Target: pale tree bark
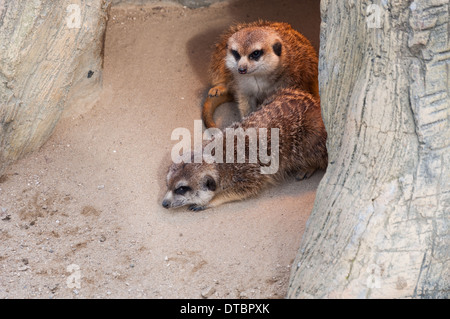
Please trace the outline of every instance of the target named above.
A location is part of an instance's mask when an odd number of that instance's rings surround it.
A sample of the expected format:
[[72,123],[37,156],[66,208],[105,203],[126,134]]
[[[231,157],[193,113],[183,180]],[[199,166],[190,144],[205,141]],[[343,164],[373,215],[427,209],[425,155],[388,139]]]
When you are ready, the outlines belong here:
[[292,271],[288,298],[449,298],[449,275],[450,149],[450,79],[449,0],[383,1],[341,1],[321,0],[322,23],[321,29],[320,72],[321,101],[324,120],[328,134],[329,167],[318,189],[314,208],[310,218]]
[[95,100],[101,87],[102,52],[109,0],[63,0],[59,1],[45,0],[22,1],[10,0],[0,0],[0,176],[8,164],[41,146],[51,134],[63,111],[69,104],[80,106],[82,101],[86,102]]

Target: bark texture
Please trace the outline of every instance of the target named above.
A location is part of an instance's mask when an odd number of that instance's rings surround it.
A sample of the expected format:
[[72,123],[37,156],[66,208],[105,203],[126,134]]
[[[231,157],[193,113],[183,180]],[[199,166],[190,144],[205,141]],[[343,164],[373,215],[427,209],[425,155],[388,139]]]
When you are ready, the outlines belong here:
[[450,144],[450,81],[449,0],[383,1],[341,1],[321,0],[322,23],[319,74],[323,118],[328,134],[329,166],[318,190],[314,208],[310,218],[292,271],[288,298],[449,298],[449,280]]
[[107,16],[106,12],[110,1],[102,0],[68,0],[64,1],[36,0],[28,1],[0,0],[0,177],[6,166],[25,154],[38,148],[47,140],[67,105],[78,105],[95,100],[101,86],[102,49]]

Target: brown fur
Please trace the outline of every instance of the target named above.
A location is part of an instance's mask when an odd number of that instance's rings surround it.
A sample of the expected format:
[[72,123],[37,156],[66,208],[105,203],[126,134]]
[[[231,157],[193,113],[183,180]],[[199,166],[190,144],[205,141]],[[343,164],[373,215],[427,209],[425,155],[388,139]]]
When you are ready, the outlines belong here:
[[[294,175],[301,179],[309,177],[318,169],[326,169],[328,160],[326,146],[326,131],[322,120],[319,101],[311,95],[300,90],[288,89],[282,89],[264,102],[260,109],[252,113],[240,122],[230,126],[234,128],[241,128],[245,130],[249,128],[267,128],[268,151],[270,155],[271,138],[270,129],[279,127],[279,170],[273,175],[262,175],[260,170],[263,165],[258,159],[258,163],[248,163],[248,151],[246,155],[246,163],[215,163],[209,164],[205,162],[199,163],[193,163],[171,164],[167,178],[168,191],[163,204],[166,208],[190,205],[190,210],[200,210],[217,206],[226,202],[244,199],[259,194],[264,187],[280,182],[289,175]],[[173,199],[173,193],[181,181],[193,190],[181,199]],[[225,138],[225,130],[223,130],[224,148],[226,143]]]
[[[273,93],[280,88],[291,88],[303,90],[312,94],[315,98],[319,99],[318,76],[318,60],[317,55],[309,40],[286,23],[259,21],[251,23],[246,23],[234,25],[223,34],[215,46],[210,66],[210,80],[212,87],[204,104],[202,115],[206,127],[216,127],[213,118],[215,108],[225,101],[237,100],[239,104],[244,104],[242,108],[246,114],[240,114],[244,116],[248,115],[248,110],[245,93],[241,91],[236,77],[244,77],[249,75],[233,74],[226,64],[227,55],[230,55],[230,41],[239,45],[241,55],[247,55],[252,49],[252,44],[262,42],[264,54],[274,54],[272,46],[278,40],[281,44],[280,66],[273,72],[267,75],[268,80],[274,84],[269,87]],[[262,103],[269,94],[258,97],[258,104]]]

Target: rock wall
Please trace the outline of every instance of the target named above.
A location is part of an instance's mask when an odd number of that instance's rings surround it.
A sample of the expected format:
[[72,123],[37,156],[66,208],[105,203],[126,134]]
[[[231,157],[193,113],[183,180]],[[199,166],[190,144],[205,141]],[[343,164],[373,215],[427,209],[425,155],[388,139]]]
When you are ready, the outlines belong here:
[[48,139],[66,106],[72,104],[94,102],[101,87],[102,69],[102,50],[107,18],[107,11],[111,1],[103,0],[70,0],[63,1],[41,0],[26,1],[0,0],[0,176],[8,165],[28,153],[37,149]]
[[450,45],[449,37],[450,13],[449,0],[379,1],[341,1],[321,0],[322,21],[319,72],[322,114],[328,134],[327,147],[329,155],[329,167],[318,188],[314,208],[307,225],[298,255],[294,263],[288,297],[295,298],[448,298],[450,289],[448,270],[450,236],[449,229],[450,195]]

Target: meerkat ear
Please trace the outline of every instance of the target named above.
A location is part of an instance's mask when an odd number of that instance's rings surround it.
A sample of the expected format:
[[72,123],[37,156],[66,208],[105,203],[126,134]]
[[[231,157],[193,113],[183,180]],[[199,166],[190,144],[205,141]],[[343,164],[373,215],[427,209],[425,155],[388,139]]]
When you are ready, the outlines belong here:
[[282,45],[281,43],[277,41],[272,47],[274,52],[277,56],[281,56],[282,50]]
[[213,177],[209,176],[211,175],[206,175],[204,180],[204,184],[205,188],[211,191],[215,191],[217,187],[216,182]]

